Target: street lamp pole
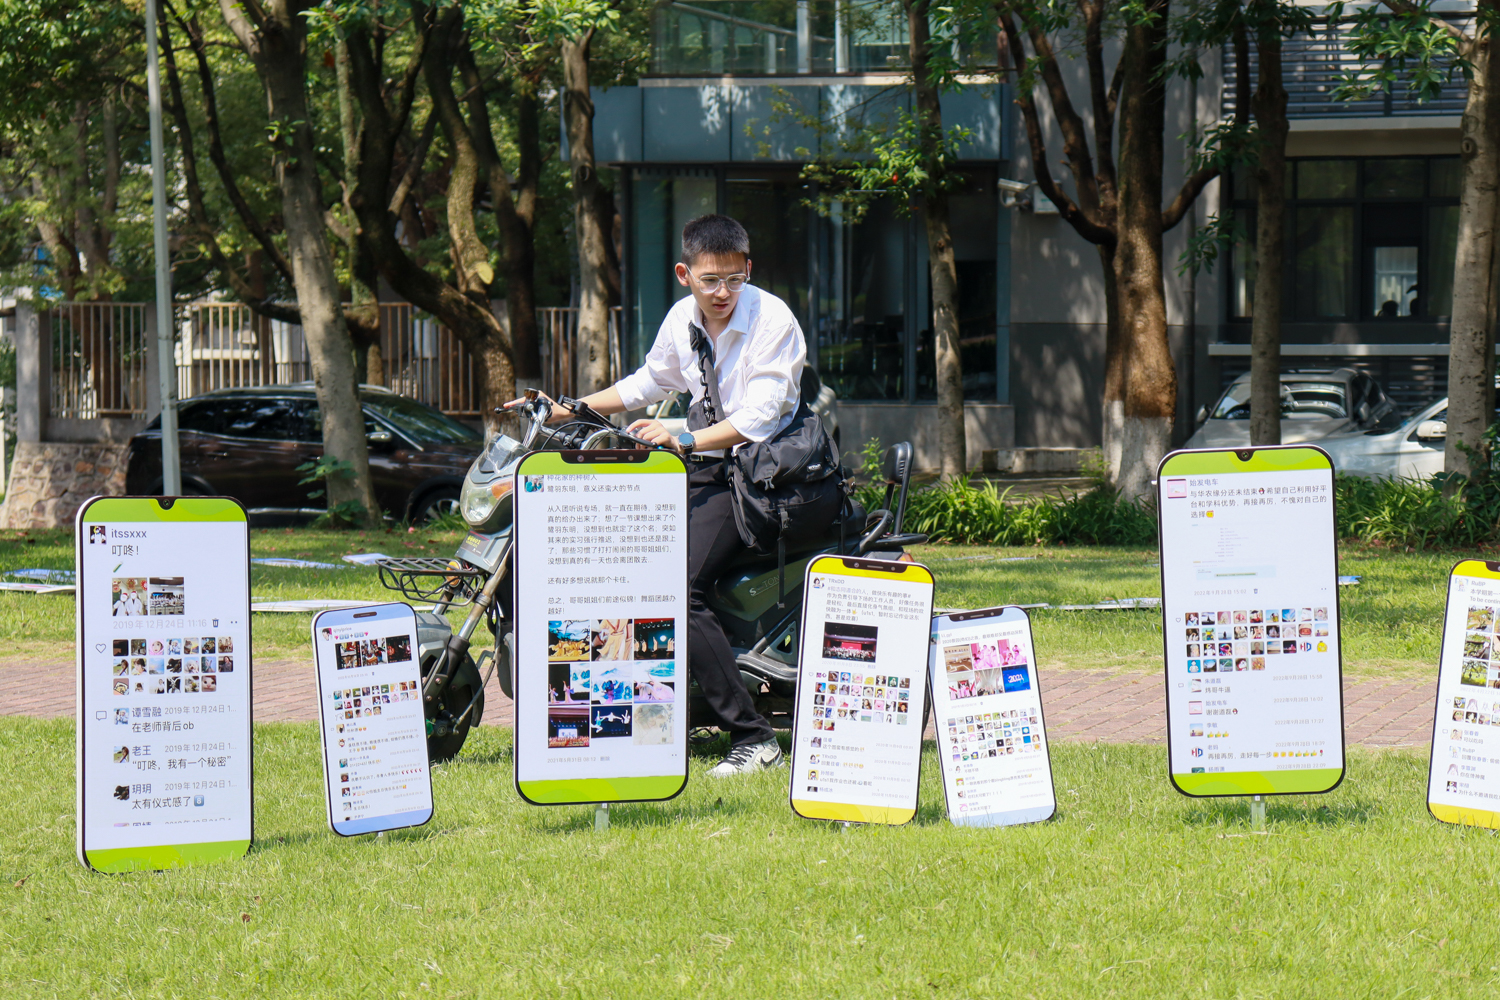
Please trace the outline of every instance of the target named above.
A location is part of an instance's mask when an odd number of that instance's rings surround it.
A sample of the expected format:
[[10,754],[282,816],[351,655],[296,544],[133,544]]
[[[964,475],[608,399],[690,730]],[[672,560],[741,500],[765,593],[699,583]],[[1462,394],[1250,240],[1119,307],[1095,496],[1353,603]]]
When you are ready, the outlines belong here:
[[163,496],[178,496],[182,491],[176,398],[176,364],[173,333],[174,320],[166,214],[166,202],[160,74],[157,35],[157,0],[146,0],[146,44],[148,60],[148,92],[152,173],[156,288],[157,349],[160,388]]

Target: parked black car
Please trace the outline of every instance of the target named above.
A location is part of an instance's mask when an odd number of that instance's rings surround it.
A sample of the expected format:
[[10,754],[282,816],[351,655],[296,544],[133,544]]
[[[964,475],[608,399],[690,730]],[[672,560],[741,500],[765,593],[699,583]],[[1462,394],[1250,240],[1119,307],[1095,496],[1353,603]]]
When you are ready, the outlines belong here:
[[[184,494],[230,496],[240,501],[254,516],[314,515],[327,508],[322,498],[310,500],[307,494],[317,488],[301,484],[297,466],[322,456],[322,420],[312,383],[217,390],[179,403],[179,434]],[[376,499],[388,515],[420,523],[440,513],[455,510],[464,475],[484,443],[481,433],[429,406],[380,387],[361,386],[360,396],[365,416]],[[126,487],[131,495],[157,495],[162,488],[160,416],[130,442]]]

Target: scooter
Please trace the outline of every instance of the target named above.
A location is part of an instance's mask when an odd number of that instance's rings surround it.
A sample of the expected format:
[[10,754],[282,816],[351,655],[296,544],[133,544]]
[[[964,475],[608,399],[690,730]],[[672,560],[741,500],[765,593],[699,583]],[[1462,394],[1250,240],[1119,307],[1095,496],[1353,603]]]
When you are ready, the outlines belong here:
[[[522,402],[499,413],[516,417],[526,427],[520,439],[498,432],[469,468],[460,496],[459,511],[470,530],[452,558],[389,558],[377,563],[382,585],[416,602],[432,602],[432,610],[416,612],[429,756],[434,763],[453,758],[484,714],[484,687],[498,670],[501,690],[514,697],[512,490],[516,465],[528,452],[652,446],[615,426],[581,402],[564,396],[559,402],[573,410],[576,418],[553,429],[547,426],[552,404],[533,389]],[[745,553],[715,584],[708,603],[726,631],[743,677],[759,711],[775,725],[788,728],[795,701],[802,580],[807,562],[816,556],[834,554],[893,560],[905,558],[905,547],[926,541],[926,534],[901,533],[912,471],[912,445],[904,441],[887,448],[881,468],[886,488],[882,509],[868,512],[849,497],[840,516],[821,540],[788,551],[784,562],[772,555]],[[471,657],[470,643],[482,622],[495,638],[493,648]],[[695,685],[690,696],[690,720],[713,718]],[[456,631],[445,613],[466,604],[470,610]]]

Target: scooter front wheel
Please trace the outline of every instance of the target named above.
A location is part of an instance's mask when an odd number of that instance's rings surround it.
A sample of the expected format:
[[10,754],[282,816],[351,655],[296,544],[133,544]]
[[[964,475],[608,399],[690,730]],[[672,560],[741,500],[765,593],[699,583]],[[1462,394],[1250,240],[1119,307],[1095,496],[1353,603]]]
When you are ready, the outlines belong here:
[[[425,705],[429,761],[434,764],[444,762],[456,756],[462,747],[471,728],[478,725],[482,718],[484,706],[484,695],[481,685],[481,676],[472,658],[467,654],[446,687],[434,701]],[[424,665],[424,677],[429,669],[430,665]]]

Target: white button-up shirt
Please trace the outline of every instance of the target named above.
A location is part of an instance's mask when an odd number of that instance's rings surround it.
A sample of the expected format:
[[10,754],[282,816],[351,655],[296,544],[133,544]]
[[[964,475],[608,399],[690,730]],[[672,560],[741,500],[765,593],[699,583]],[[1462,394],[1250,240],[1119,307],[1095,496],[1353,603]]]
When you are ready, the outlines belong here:
[[[719,398],[725,411],[717,414],[751,442],[763,442],[773,437],[790,423],[800,399],[800,379],[807,355],[804,334],[788,306],[776,296],[748,284],[742,290],[728,324],[713,342],[714,365],[719,375]],[[614,384],[626,408],[635,410],[665,398],[670,391],[689,392],[694,404],[706,394],[689,329],[690,321],[706,329],[704,316],[691,295],[679,300],[669,311],[641,368]]]

